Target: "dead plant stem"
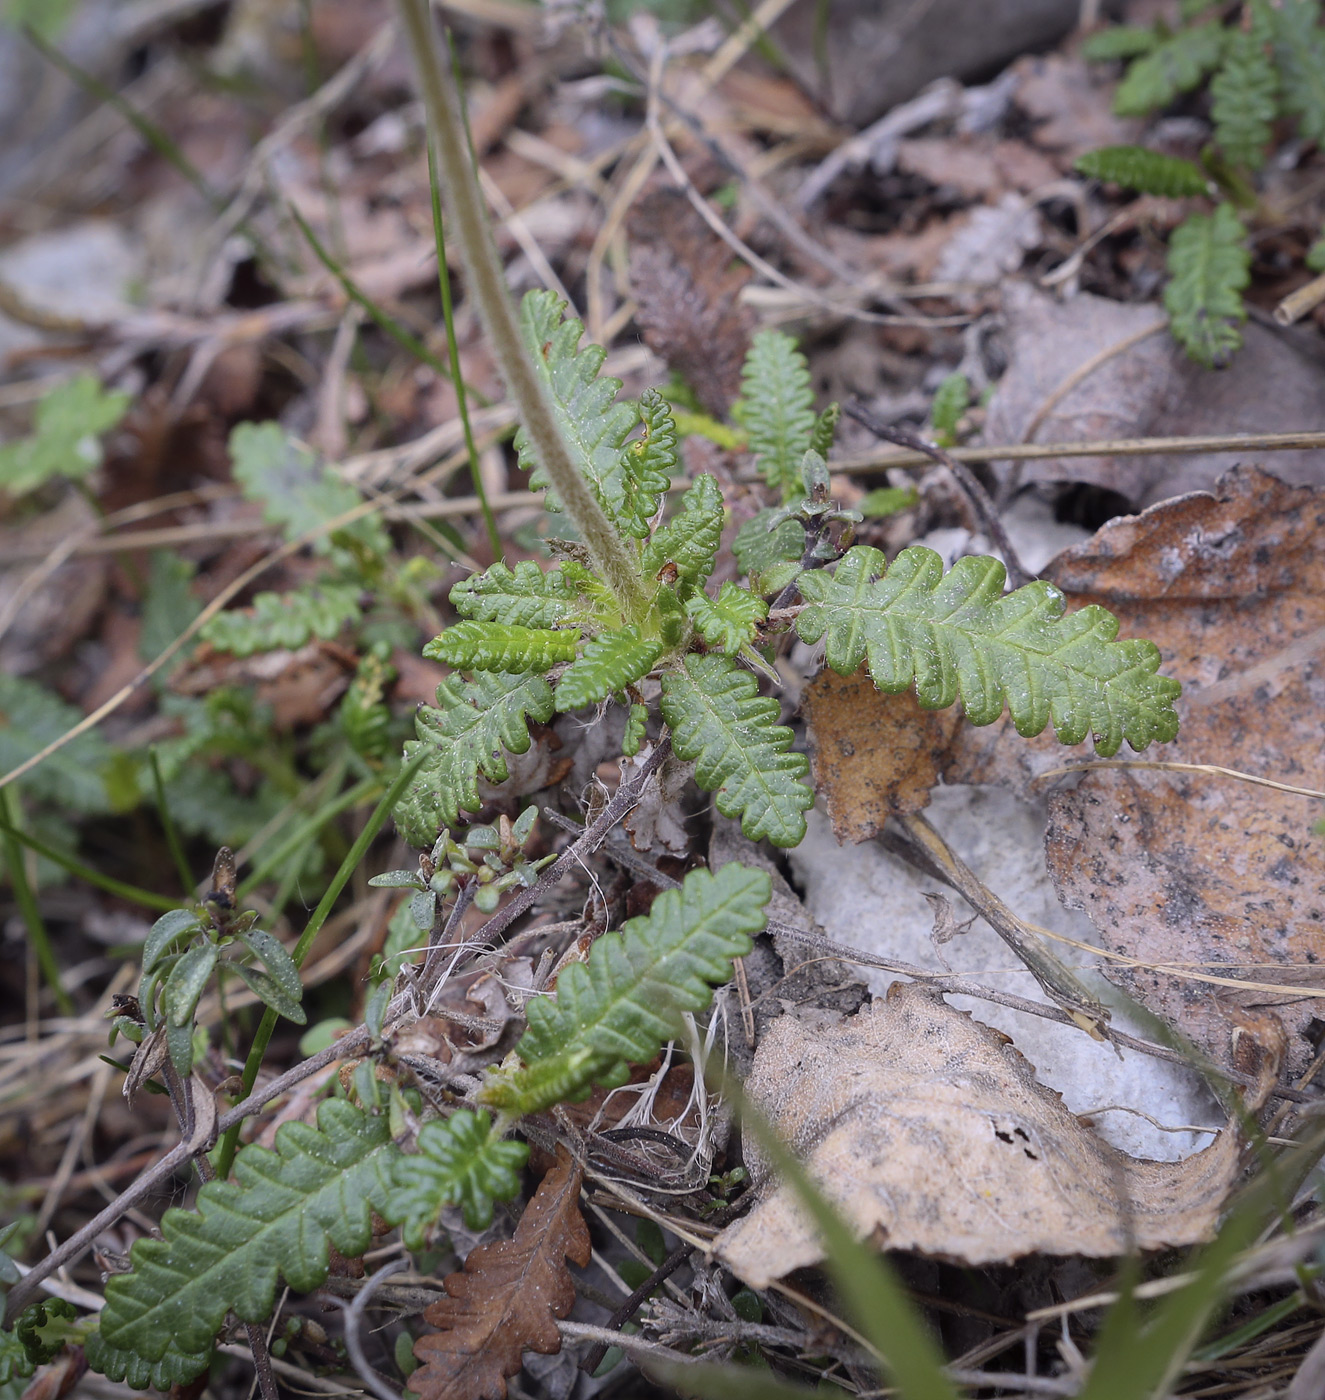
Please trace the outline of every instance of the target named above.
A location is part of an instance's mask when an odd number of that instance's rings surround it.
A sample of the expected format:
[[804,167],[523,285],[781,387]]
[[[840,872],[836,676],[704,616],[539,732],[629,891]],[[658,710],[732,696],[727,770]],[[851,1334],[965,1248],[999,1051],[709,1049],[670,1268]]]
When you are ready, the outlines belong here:
[[630,617],[642,615],[646,602],[639,573],[624,542],[578,469],[559,427],[548,391],[536,372],[525,347],[484,211],[485,207],[467,141],[457,88],[444,77],[426,0],[399,0],[424,104],[431,143],[436,156],[449,222],[457,237],[474,300],[504,380],[550,482],[567,514],[578,528],[597,569]]

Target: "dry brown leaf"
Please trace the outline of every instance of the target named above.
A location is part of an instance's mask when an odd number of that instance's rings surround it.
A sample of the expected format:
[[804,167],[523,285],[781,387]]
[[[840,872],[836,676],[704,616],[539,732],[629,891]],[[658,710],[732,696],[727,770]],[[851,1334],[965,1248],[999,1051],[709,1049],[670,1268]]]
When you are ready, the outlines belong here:
[[749,312],[739,303],[739,292],[751,274],[743,265],[733,263],[731,252],[706,226],[681,192],[660,189],[640,201],[630,216],[632,292],[638,304],[635,318],[649,347],[690,384],[707,411],[722,417],[740,391],[740,373],[753,325]]
[[[1180,736],[1146,758],[1219,765],[1307,788],[1325,789],[1325,713],[1321,692],[1325,643],[1325,491],[1285,484],[1255,467],[1229,473],[1211,494],[1195,493],[1111,522],[1090,540],[1059,555],[1047,574],[1076,607],[1093,601],[1127,611],[1129,632],[1155,639],[1165,656],[1164,671],[1183,681]],[[1052,799],[1046,843],[1050,870],[1063,902],[1086,911],[1106,947],[1154,963],[1232,964],[1207,970],[1250,981],[1325,987],[1325,876],[1313,827],[1319,808],[1304,798],[1224,778],[1182,773],[1097,770]],[[1114,979],[1221,1062],[1228,1058],[1229,1006],[1273,1005],[1295,1033],[1321,1012],[1321,999],[1287,993],[1224,991],[1143,970],[1124,970]],[[1288,1063],[1296,1069],[1309,1054],[1305,1040],[1294,1035]]]
[[1082,152],[1102,146],[1134,142],[1140,130],[1140,122],[1117,117],[1111,109],[1112,85],[1104,79],[1099,68],[1076,57],[1055,53],[1020,58],[1012,67],[1020,79],[1014,100],[1036,122],[1031,138],[1043,148],[1063,152],[1065,169]]
[[802,702],[809,732],[816,788],[826,796],[828,812],[838,844],[858,843],[879,833],[890,814],[919,811],[925,806],[962,719],[955,709],[940,712],[923,710],[911,692],[890,696],[879,692],[864,669],[844,678],[827,668],[805,689]]
[[[1237,1169],[1240,1142],[1232,1128],[1222,1131],[1210,1147],[1178,1164],[1141,1161],[1114,1150],[1065,1108],[1059,1096],[1037,1082],[1033,1068],[1005,1037],[944,1002],[941,995],[919,984],[897,984],[857,1015],[826,1026],[783,1015],[764,1033],[746,1089],[856,1231],[884,1248],[913,1250],[971,1264],[1005,1262],[1034,1252],[1109,1257],[1130,1251],[1188,1244],[1209,1238]],[[727,1228],[718,1241],[717,1256],[754,1289],[825,1257],[818,1233],[791,1189],[772,1178],[767,1160],[747,1141],[746,1152],[760,1197],[750,1214]]]
[[561,1339],[554,1320],[567,1316],[577,1296],[565,1260],[584,1268],[590,1261],[591,1241],[577,1203],[583,1173],[559,1145],[556,1165],[546,1176],[527,1207],[511,1240],[484,1245],[470,1251],[462,1271],[443,1280],[448,1296],[428,1306],[423,1318],[437,1330],[416,1340],[413,1351],[422,1365],[411,1375],[410,1388],[424,1400],[505,1400],[507,1378],[520,1372],[522,1351],[527,1348],[546,1355],[560,1351]]
[[[1307,342],[1287,338],[1252,321],[1244,327],[1244,347],[1223,372],[1213,374],[1190,361],[1167,332],[1163,317],[1153,306],[1124,304],[1084,293],[1062,302],[1018,281],[1007,281],[1002,296],[1009,364],[989,405],[983,436],[988,442],[1081,441],[1151,435],[1179,436],[1212,432],[1242,433],[1280,431],[1287,425],[1317,423],[1325,387],[1325,358]],[[1023,464],[1013,469],[1020,481],[1081,481],[1115,491],[1138,509],[1184,492],[1210,489],[1221,474],[1240,462],[1240,452],[1203,455],[1070,458]],[[1325,482],[1325,460],[1319,450],[1275,453],[1274,469],[1283,479],[1299,483]]]

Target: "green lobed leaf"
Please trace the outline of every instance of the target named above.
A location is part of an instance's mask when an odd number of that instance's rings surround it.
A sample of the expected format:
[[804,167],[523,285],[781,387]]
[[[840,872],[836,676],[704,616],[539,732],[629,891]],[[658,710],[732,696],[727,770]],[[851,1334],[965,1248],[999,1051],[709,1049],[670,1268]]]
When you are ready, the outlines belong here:
[[803,575],[799,586],[808,605],[797,618],[798,633],[807,643],[825,639],[827,664],[840,674],[851,675],[864,660],[878,689],[895,694],[914,684],[922,707],[943,708],[961,699],[972,724],[989,724],[1001,715],[1005,702],[1020,735],[1037,735],[1051,722],[1061,743],[1077,744],[1093,733],[1099,754],[1113,755],[1124,739],[1135,749],[1175,737],[1179,721],[1173,707],[1180,683],[1158,674],[1160,655],[1154,644],[1140,639],[1117,641],[1118,619],[1095,604],[1065,615],[1063,593],[1040,580],[1004,595],[1005,570],[1000,561],[980,556],[961,559],[946,576],[939,554],[917,545],[903,550],[889,567],[881,551],[860,546],[849,549],[832,576],[821,570]]
[[[248,499],[262,503],[264,520],[283,529],[290,540],[357,508],[363,502],[358,489],[321,464],[312,450],[288,437],[278,423],[240,423],[229,435],[229,449],[234,477]],[[386,554],[391,542],[380,519],[371,515],[341,528],[375,554]],[[320,535],[309,545],[315,553],[329,554],[334,547],[329,535]]]
[[646,734],[648,711],[644,704],[636,702],[629,705],[629,711],[622,743],[622,752],[624,756],[633,757],[639,752]]
[[[599,374],[607,352],[595,345],[578,348],[584,327],[578,319],[563,319],[566,305],[555,292],[539,290],[526,293],[520,308],[520,327],[533,363],[548,389],[558,425],[576,463],[604,509],[624,533],[641,539],[648,535],[647,520],[638,517],[637,485],[624,461],[623,445],[637,418],[633,407],[616,399],[622,382]],[[515,436],[519,465],[532,473],[531,486],[549,487],[527,431],[522,427]],[[547,496],[548,508],[560,508],[554,497]]]
[[645,576],[656,576],[669,562],[678,569],[678,581],[701,588],[712,571],[720,544],[724,521],[724,504],[721,490],[715,478],[708,474],[700,474],[682,496],[677,514],[654,534],[643,552],[641,567]]
[[555,699],[557,710],[564,712],[595,704],[648,674],[664,650],[663,642],[655,638],[641,638],[638,627],[628,626],[596,636],[585,647],[582,655],[561,677],[556,684]]
[[734,655],[755,637],[760,623],[767,617],[768,603],[733,582],[723,582],[716,600],[701,592],[695,594],[686,602],[686,610],[707,644]]
[[443,1208],[461,1205],[467,1226],[478,1231],[491,1224],[493,1201],[512,1199],[520,1190],[520,1172],[529,1156],[526,1144],[500,1139],[489,1116],[461,1109],[444,1120],[430,1120],[418,1130],[418,1154],[398,1155],[393,1162],[393,1186],[382,1206],[382,1216],[392,1224],[400,1224],[406,1248],[416,1252],[427,1247]]
[[[753,578],[757,575],[767,575],[785,565],[799,566],[806,544],[805,528],[798,520],[782,518],[770,530],[770,525],[783,511],[769,506],[741,525],[733,542],[733,552],[743,572]],[[772,592],[772,587],[763,591]]]
[[423,657],[441,661],[457,669],[508,672],[544,671],[575,659],[580,638],[578,629],[538,629],[491,622],[465,621],[448,628],[423,647]]
[[186,1353],[171,1345],[159,1359],[149,1361],[131,1351],[122,1350],[109,1344],[98,1330],[90,1333],[84,1344],[84,1350],[90,1369],[104,1375],[110,1380],[123,1383],[135,1390],[152,1389],[166,1394],[173,1386],[182,1385],[194,1379],[208,1368],[211,1358],[211,1346],[197,1353]]
[[1193,359],[1209,368],[1220,367],[1242,345],[1239,325],[1247,315],[1241,292],[1249,283],[1250,255],[1243,244],[1246,229],[1228,204],[1218,204],[1211,215],[1192,214],[1171,234],[1167,262],[1171,279],[1164,291],[1164,304],[1170,316],[1172,333]]
[[415,718],[419,738],[404,745],[406,763],[423,748],[430,754],[393,813],[399,831],[413,846],[431,847],[441,827],[456,827],[460,812],[479,809],[478,776],[499,784],[509,776],[502,748],[516,755],[529,751],[528,721],[547,723],[556,711],[551,686],[538,674],[482,673],[467,683],[451,676],[437,688],[438,708],[422,707]]
[[1273,135],[1273,123],[1277,115],[1279,83],[1277,71],[1262,39],[1256,34],[1235,30],[1228,35],[1223,62],[1210,87],[1216,143],[1234,164],[1253,170],[1261,166]]
[[815,421],[808,446],[811,451],[826,459],[831,451],[842,414],[841,405],[834,401],[819,414]]
[[769,485],[781,490],[785,496],[799,493],[801,460],[810,443],[816,424],[808,365],[793,339],[779,331],[764,330],[754,336],[742,370],[742,402],[741,416],[756,463]]
[[1133,145],[1121,145],[1102,148],[1085,153],[1075,161],[1074,168],[1087,176],[1131,188],[1144,193],[1168,197],[1205,195],[1209,187],[1209,179],[1201,169],[1192,162]]
[[140,1238],[131,1249],[132,1271],[109,1278],[100,1323],[101,1338],[110,1346],[148,1363],[162,1361],[173,1350],[194,1356],[209,1354],[215,1335],[232,1309],[243,1322],[262,1322],[271,1311],[279,1276],[297,1292],[312,1292],[327,1278],[330,1247],[350,1258],[363,1253],[371,1241],[371,1208],[385,1200],[393,1183],[391,1146],[385,1119],[370,1117],[343,1100],[330,1100],[319,1108],[317,1128],[294,1121],[277,1129],[274,1151],[253,1145],[241,1149],[234,1163],[234,1181],[210,1181],[199,1190],[196,1210],[169,1209],[161,1221],[162,1239]]
[[1149,52],[1133,61],[1115,93],[1113,107],[1119,116],[1146,116],[1170,103],[1180,94],[1194,89],[1219,63],[1222,56],[1225,34],[1219,23],[1206,23],[1177,33],[1159,43]]
[[1153,28],[1128,25],[1115,25],[1088,36],[1081,45],[1081,55],[1088,60],[1098,62],[1133,58],[1150,52],[1160,43],[1160,36]]
[[470,576],[454,586],[449,595],[452,605],[463,618],[533,628],[555,628],[577,617],[584,608],[570,576],[563,569],[555,568],[545,572],[533,560],[521,560],[512,571],[505,563],[496,563],[483,573]]
[[166,550],[156,550],[151,554],[150,571],[142,607],[142,624],[138,645],[139,656],[145,661],[153,660],[181,635],[198,614],[202,605],[192,594],[191,585],[196,573],[196,566],[193,561]]
[[0,490],[19,497],[56,477],[83,479],[101,464],[103,457],[100,436],[118,424],[128,409],[130,397],[122,392],[105,392],[96,376],[82,373],[50,390],[35,409],[33,434],[14,442],[0,446]]
[[670,484],[671,475],[678,470],[677,433],[670,405],[656,389],[649,388],[640,396],[639,413],[644,429],[643,435],[628,444],[623,451],[624,508],[630,520],[644,528],[630,532],[638,538],[646,538],[649,532],[649,523],[657,513]]
[[300,648],[315,638],[331,640],[346,626],[357,623],[363,617],[359,602],[360,586],[353,583],[323,582],[282,593],[264,592],[255,596],[251,608],[225,611],[210,619],[201,629],[200,638],[217,649],[240,657],[271,650]]
[[[77,1311],[73,1304],[64,1299],[46,1298],[29,1304],[16,1319],[14,1331],[30,1360],[37,1365],[45,1365],[52,1361],[64,1350],[68,1329],[60,1324],[67,1324],[77,1319]],[[43,1329],[53,1323],[54,1336],[43,1336]]]
[[726,816],[740,817],[745,835],[752,840],[768,839],[776,846],[793,847],[803,839],[806,827],[803,813],[813,805],[813,792],[802,780],[810,767],[804,754],[788,752],[793,738],[792,730],[778,724],[779,702],[759,695],[756,680],[724,655],[686,656],[683,668],[663,674],[661,711],[672,732],[674,750],[680,758],[696,761],[695,778],[701,788],[714,793],[718,810]]
[[[84,718],[83,712],[37,682],[0,672],[0,772],[8,772],[62,736]],[[52,755],[23,779],[24,791],[57,804],[71,814],[99,815],[108,812],[111,806],[103,774],[109,769],[116,752],[95,729],[77,737]]]
[[1298,119],[1298,130],[1303,139],[1325,146],[1325,30],[1320,26],[1321,10],[1319,0],[1280,0],[1279,5],[1257,6],[1258,16],[1267,20],[1273,36],[1284,110]]
[[681,1032],[683,1012],[700,1013],[710,1004],[712,987],[731,977],[731,960],[751,950],[750,936],[764,927],[771,888],[769,874],[732,862],[713,874],[702,869],[687,875],[681,887],[659,895],[648,915],[629,920],[620,932],[596,940],[586,963],[570,963],[558,976],[555,997],[534,997],[527,1005],[528,1028],[515,1049],[523,1065],[490,1073],[479,1093],[480,1100],[510,1113],[534,1113],[561,1101],[583,1099],[594,1083],[610,1088],[627,1080],[631,1063],[649,1062],[665,1042]]

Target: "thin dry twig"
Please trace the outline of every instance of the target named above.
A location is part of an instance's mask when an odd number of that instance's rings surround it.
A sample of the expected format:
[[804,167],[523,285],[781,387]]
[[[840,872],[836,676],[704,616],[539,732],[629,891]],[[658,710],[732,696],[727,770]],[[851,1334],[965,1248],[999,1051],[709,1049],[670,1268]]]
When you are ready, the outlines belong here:
[[966,464],[958,460],[938,445],[899,425],[885,425],[856,400],[847,404],[845,412],[880,439],[918,452],[948,469],[961,489],[971,502],[986,533],[1003,559],[1009,580],[1014,588],[1020,587],[1035,577],[1023,565],[988,493]]

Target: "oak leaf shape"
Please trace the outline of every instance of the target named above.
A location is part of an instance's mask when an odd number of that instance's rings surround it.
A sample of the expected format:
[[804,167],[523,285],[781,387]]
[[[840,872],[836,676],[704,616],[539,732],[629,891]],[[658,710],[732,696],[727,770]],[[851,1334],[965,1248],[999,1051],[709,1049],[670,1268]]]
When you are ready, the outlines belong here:
[[472,1249],[461,1271],[443,1280],[447,1295],[424,1310],[424,1319],[437,1330],[416,1340],[413,1352],[421,1364],[410,1378],[410,1388],[424,1400],[506,1400],[506,1379],[519,1373],[524,1348],[548,1355],[560,1352],[561,1340],[555,1321],[568,1315],[577,1297],[566,1259],[583,1268],[591,1261],[591,1239],[577,1204],[583,1172],[559,1146],[556,1161],[526,1209],[512,1238]]

